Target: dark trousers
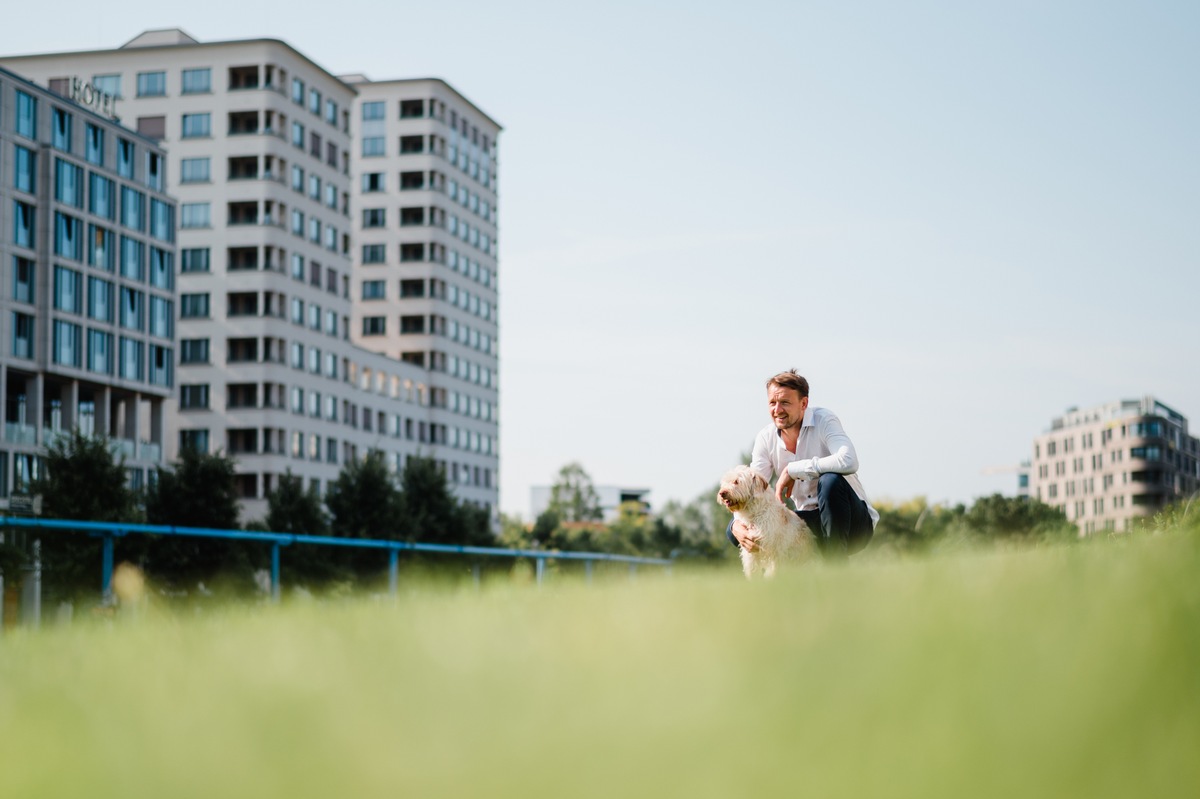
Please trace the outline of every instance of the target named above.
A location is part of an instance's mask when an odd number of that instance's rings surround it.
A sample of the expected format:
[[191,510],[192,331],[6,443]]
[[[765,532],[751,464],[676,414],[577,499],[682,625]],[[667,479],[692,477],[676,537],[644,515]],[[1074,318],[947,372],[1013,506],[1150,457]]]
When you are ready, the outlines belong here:
[[[818,477],[818,509],[795,511],[812,531],[823,554],[828,557],[844,557],[863,549],[873,536],[873,528],[867,505],[855,492],[843,475],[826,472]],[[738,541],[732,534],[732,520],[727,528],[727,536],[736,547]]]

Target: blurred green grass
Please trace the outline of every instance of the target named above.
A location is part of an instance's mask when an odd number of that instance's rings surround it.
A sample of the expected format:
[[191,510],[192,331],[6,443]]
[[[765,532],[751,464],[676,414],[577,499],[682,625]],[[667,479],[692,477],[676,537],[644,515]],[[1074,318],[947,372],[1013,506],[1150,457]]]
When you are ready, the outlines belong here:
[[859,797],[1196,796],[1200,788],[1200,536],[1167,534],[1007,552],[961,552],[918,559],[862,558],[842,566],[815,564],[767,583],[746,583],[737,569],[702,571],[546,582],[487,580],[482,588],[406,582],[399,597],[232,605],[196,614],[160,607],[0,637],[0,797],[617,796],[731,797],[761,793]]

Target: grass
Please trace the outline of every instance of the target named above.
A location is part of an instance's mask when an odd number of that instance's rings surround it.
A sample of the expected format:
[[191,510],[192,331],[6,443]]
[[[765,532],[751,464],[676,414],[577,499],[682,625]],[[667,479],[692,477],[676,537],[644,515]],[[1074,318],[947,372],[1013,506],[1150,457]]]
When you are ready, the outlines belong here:
[[687,796],[802,795],[860,797],[1196,796],[1200,781],[1200,536],[1179,533],[1022,551],[958,553],[915,560],[864,559],[843,567],[816,565],[766,583],[745,583],[737,570],[611,577],[589,584],[561,578],[541,586],[492,580],[481,589],[408,584],[397,601],[366,598],[223,607],[196,615],[159,608],[0,637],[0,797],[62,797]]

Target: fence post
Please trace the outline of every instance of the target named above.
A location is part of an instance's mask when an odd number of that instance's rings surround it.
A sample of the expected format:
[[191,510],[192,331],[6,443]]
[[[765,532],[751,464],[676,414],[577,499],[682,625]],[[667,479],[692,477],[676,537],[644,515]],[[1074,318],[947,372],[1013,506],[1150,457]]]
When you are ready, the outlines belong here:
[[107,605],[113,604],[113,595],[112,588],[114,537],[112,531],[105,531],[102,536],[102,604]]
[[586,582],[590,583],[592,581],[593,565],[592,560],[588,559],[584,561],[585,569],[585,576]]
[[389,592],[394,598],[398,591],[398,550],[394,547],[389,550]]
[[272,542],[271,561],[271,593],[272,601],[277,602],[280,600],[280,545],[278,541]]
[[535,559],[536,567],[536,583],[540,586],[543,580],[545,566],[545,557],[538,557]]

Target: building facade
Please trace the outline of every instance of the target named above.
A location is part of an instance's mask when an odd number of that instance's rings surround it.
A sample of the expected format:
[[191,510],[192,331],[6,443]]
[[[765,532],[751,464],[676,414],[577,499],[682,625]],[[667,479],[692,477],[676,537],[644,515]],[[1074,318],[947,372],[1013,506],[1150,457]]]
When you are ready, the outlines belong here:
[[11,496],[25,494],[39,474],[41,449],[72,428],[112,438],[136,488],[162,464],[167,436],[166,414],[176,384],[175,333],[176,201],[166,193],[164,150],[154,141],[135,134],[111,119],[112,101],[92,91],[54,93],[6,69],[0,69],[0,327],[0,393],[3,403],[3,437],[0,441],[0,507],[8,508]]
[[357,91],[350,120],[354,143],[351,158],[351,221],[354,234],[351,337],[361,346],[428,370],[431,403],[450,419],[438,433],[455,456],[448,464],[447,475],[462,496],[485,503],[495,493],[498,468],[498,184],[497,165],[499,125],[444,81],[437,79],[370,81],[358,74],[341,78]]
[[[147,31],[117,49],[0,58],[2,63],[52,90],[63,91],[78,82],[111,96],[124,123],[167,147],[167,179],[178,199],[178,394],[170,412],[168,458],[186,446],[235,456],[244,518],[259,518],[266,510],[265,498],[287,470],[324,490],[346,462],[379,448],[397,470],[413,455],[432,457],[451,474],[475,440],[449,434],[460,418],[450,408],[427,365],[358,346],[352,331],[358,287],[351,253],[358,250],[351,210],[351,153],[356,151],[351,125],[357,91],[285,43],[272,38],[202,43],[177,30]],[[499,493],[495,459],[478,481],[483,488],[462,498],[495,509]]]
[[1063,511],[1086,534],[1104,530],[1127,531],[1135,518],[1153,515],[1171,502],[1195,494],[1200,487],[1200,439],[1189,435],[1187,418],[1149,395],[1139,399],[1118,401],[1085,410],[1073,409],[1053,420],[1049,431],[1034,439],[1030,478],[1030,495]]

